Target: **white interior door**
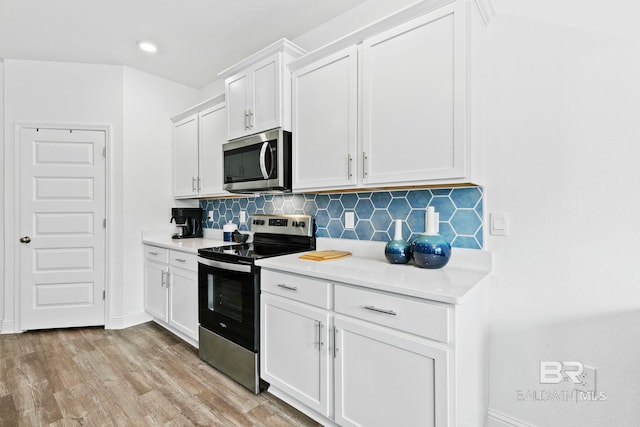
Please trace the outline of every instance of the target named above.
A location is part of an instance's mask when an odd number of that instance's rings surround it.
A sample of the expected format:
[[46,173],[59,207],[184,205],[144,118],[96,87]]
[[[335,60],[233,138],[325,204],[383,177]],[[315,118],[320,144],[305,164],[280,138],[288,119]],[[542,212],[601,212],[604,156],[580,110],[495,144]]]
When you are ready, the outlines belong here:
[[105,323],[104,299],[106,258],[105,249],[105,163],[104,153],[106,136],[104,131],[71,130],[23,128],[20,134],[20,303],[20,326],[22,330],[101,325]]

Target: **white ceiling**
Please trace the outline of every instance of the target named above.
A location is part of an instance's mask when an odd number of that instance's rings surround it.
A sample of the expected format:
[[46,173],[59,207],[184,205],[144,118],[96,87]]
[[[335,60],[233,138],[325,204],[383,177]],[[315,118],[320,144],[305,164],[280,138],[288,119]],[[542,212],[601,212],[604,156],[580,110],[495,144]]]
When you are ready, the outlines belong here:
[[[199,89],[217,79],[217,73],[282,37],[293,39],[366,0],[0,0],[0,58],[22,59],[124,65],[169,79]],[[137,49],[136,40],[150,39],[160,47],[155,55],[145,54]]]

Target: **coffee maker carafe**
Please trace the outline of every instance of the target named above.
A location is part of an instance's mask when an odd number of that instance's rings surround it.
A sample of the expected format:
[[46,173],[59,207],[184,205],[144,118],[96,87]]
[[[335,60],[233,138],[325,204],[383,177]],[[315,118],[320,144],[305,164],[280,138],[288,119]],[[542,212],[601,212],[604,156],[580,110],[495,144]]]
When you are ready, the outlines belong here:
[[170,222],[175,222],[176,226],[181,230],[171,237],[175,239],[203,237],[202,224],[202,218],[203,212],[201,208],[172,208],[172,215]]

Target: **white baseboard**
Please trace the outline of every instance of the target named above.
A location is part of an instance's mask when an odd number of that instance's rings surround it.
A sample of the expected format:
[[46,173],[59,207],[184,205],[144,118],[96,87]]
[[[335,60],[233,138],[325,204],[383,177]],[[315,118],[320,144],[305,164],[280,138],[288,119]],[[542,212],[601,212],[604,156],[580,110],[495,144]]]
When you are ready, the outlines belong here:
[[[145,312],[142,312],[124,316],[114,316],[110,318],[108,324],[104,325],[106,329],[122,329],[141,324],[152,320],[152,317]],[[15,326],[15,321],[6,321],[6,320],[0,323],[0,334],[7,334],[20,333],[23,331],[16,331]]]
[[534,425],[515,418],[511,416],[489,408],[488,413],[488,419],[486,427],[537,427]]
[[152,320],[152,316],[151,316],[145,312],[136,313],[124,316],[113,316],[105,327],[105,328],[110,329],[124,329],[133,326],[141,324]]
[[0,322],[0,334],[11,334],[16,333],[15,328],[15,322],[13,321],[4,321]]

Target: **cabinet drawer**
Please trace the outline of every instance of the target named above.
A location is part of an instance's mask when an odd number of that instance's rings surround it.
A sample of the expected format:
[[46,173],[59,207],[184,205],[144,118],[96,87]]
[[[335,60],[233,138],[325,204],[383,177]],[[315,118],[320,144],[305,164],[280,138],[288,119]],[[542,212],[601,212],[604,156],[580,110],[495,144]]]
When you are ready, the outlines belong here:
[[261,291],[278,295],[298,301],[327,309],[330,308],[329,290],[330,286],[330,282],[298,275],[281,273],[268,270],[262,270],[261,275]]
[[449,306],[411,299],[399,296],[345,286],[335,285],[335,311],[347,315],[432,339],[443,342],[449,342]]
[[153,260],[162,263],[168,264],[169,260],[169,250],[164,248],[154,246],[144,245],[144,258],[149,260]]
[[183,268],[187,270],[193,271],[197,271],[198,268],[197,263],[197,255],[172,250],[170,253],[170,258],[169,263],[171,266]]

